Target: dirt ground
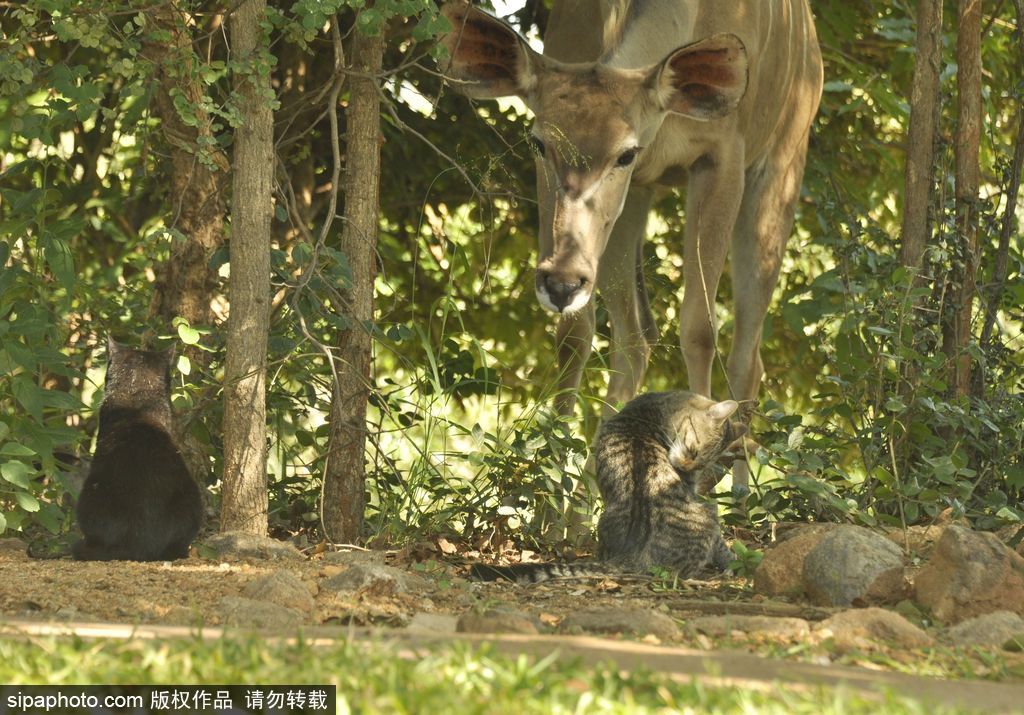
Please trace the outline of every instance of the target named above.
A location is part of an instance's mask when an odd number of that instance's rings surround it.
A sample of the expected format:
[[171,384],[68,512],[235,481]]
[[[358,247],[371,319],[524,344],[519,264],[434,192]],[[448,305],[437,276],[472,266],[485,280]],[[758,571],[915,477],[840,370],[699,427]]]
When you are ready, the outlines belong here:
[[399,552],[375,553],[372,558],[425,578],[431,586],[423,593],[396,593],[390,589],[368,589],[344,594],[321,589],[320,582],[345,570],[347,565],[329,561],[321,552],[296,561],[224,561],[196,556],[172,563],[78,562],[67,558],[43,560],[28,557],[20,541],[0,549],[0,617],[45,620],[106,621],[131,624],[188,625],[223,625],[221,602],[225,597],[241,596],[249,583],[283,568],[298,575],[316,599],[316,607],[305,617],[307,625],[370,625],[402,627],[417,613],[460,615],[470,610],[509,609],[528,614],[545,628],[554,630],[566,615],[584,608],[649,608],[678,619],[724,613],[794,616],[816,621],[829,616],[831,610],[766,600],[744,588],[742,580],[659,584],[646,579],[587,579],[549,582],[529,587],[506,583],[480,583],[467,580],[468,567],[461,558],[445,553],[448,544],[426,544]]

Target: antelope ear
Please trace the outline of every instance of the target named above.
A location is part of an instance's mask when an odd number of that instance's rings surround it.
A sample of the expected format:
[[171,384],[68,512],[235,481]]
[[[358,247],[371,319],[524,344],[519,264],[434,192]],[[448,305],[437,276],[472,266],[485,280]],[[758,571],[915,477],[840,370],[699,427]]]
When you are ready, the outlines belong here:
[[454,28],[439,40],[448,50],[451,60],[443,72],[447,77],[456,81],[455,88],[461,93],[474,98],[487,99],[513,95],[524,96],[532,90],[537,80],[536,72],[542,57],[530,48],[525,40],[506,23],[464,2],[449,2],[442,7],[441,12]]
[[664,109],[698,120],[705,121],[721,117],[735,109],[746,91],[748,70],[746,50],[740,38],[732,34],[717,34],[676,50],[654,69],[652,76],[657,99]]
[[728,400],[713,404],[708,409],[708,415],[713,419],[720,422],[724,422],[737,410],[739,406],[737,402],[732,400]]

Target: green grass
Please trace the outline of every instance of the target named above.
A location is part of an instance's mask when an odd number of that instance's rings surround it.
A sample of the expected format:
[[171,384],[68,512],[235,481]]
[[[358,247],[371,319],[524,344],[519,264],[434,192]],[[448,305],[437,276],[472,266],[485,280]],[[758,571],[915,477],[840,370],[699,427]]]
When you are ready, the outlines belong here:
[[930,706],[899,698],[871,699],[843,690],[823,688],[799,692],[779,688],[751,689],[677,683],[659,674],[640,672],[625,674],[610,666],[587,666],[573,661],[500,656],[489,648],[458,645],[432,651],[416,659],[398,657],[391,648],[343,644],[315,648],[307,644],[268,643],[245,637],[226,637],[219,640],[90,640],[45,638],[28,641],[0,640],[0,682],[15,684],[193,684],[336,684],[339,713],[510,713],[516,715],[559,713],[752,713],[825,715],[959,713],[968,711]]

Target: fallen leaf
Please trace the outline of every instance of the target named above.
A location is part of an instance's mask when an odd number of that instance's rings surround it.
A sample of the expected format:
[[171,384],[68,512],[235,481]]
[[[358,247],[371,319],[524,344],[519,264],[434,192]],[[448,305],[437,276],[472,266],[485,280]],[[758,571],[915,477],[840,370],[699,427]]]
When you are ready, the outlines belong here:
[[557,627],[562,619],[560,616],[554,614],[546,613],[540,613],[539,616],[539,620],[545,625],[553,627]]
[[457,553],[457,547],[445,538],[440,536],[437,540],[437,544],[440,549],[443,553],[449,555]]

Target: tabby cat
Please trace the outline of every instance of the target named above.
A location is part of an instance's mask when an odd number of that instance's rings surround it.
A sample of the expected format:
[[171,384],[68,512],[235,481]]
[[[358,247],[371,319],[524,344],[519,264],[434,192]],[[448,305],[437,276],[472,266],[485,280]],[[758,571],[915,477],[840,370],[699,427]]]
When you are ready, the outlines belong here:
[[708,571],[725,571],[732,556],[722,537],[715,507],[696,493],[703,471],[710,468],[746,428],[729,420],[739,405],[734,401],[717,402],[688,391],[649,393],[636,398],[602,426],[595,447],[597,481],[605,507],[598,524],[599,562],[572,564],[520,564],[504,567],[475,564],[471,574],[482,580],[508,579],[522,583],[533,583],[560,576],[584,576],[627,572],[646,573],[653,565],[673,569],[684,579]]
[[187,557],[190,544],[197,534],[202,519],[202,502],[198,486],[192,477],[171,435],[170,372],[173,350],[158,352],[131,349],[109,340],[105,392],[99,414],[99,427],[95,454],[77,505],[77,518],[85,538],[72,547],[73,556],[81,560],[170,560]]

